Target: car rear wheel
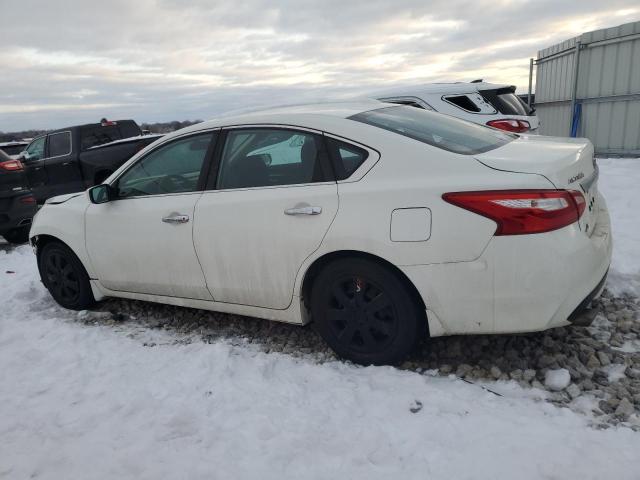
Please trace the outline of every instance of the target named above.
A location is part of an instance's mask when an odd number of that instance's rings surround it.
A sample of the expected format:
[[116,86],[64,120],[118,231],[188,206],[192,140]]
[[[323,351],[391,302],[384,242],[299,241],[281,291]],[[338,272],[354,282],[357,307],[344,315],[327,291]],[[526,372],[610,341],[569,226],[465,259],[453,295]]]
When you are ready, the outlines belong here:
[[58,242],[53,242],[45,245],[38,258],[38,264],[42,281],[58,304],[66,308],[74,310],[82,310],[91,307],[95,302],[87,273],[77,256],[66,246]]
[[394,364],[403,360],[426,334],[426,321],[418,306],[406,287],[394,272],[376,263],[363,259],[348,259],[334,262],[326,266],[315,279],[311,294],[311,308],[314,325],[318,332],[339,356],[361,364]]
[[26,243],[29,239],[29,233],[30,229],[29,225],[24,227],[19,227],[8,231],[3,234],[3,237],[10,243],[15,244],[19,244]]

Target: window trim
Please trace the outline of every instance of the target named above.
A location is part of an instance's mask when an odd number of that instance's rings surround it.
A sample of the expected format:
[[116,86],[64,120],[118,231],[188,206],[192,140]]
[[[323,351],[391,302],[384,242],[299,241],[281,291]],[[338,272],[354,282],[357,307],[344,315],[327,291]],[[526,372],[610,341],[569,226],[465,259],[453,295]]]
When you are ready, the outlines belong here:
[[[213,158],[211,167],[207,177],[204,192],[228,192],[245,190],[268,189],[296,187],[313,185],[336,184],[336,178],[324,139],[323,132],[311,128],[282,124],[243,124],[222,127],[221,132]],[[278,185],[270,185],[250,187],[230,188],[217,189],[217,182],[221,164],[222,156],[229,132],[241,130],[283,130],[311,134],[316,136],[320,144],[320,148],[318,154],[323,170],[328,179],[322,182],[313,182]]]
[[115,188],[121,177],[143,160],[160,149],[176,142],[184,140],[191,137],[205,134],[209,134],[211,137],[209,145],[205,154],[196,186],[195,190],[187,192],[179,192],[150,195],[139,195],[127,197],[116,197],[113,201],[169,196],[198,194],[202,193],[204,186],[204,181],[209,170],[212,157],[215,149],[220,142],[221,131],[219,127],[217,127],[187,133],[170,138],[153,148],[152,150],[146,151],[140,157],[136,158],[130,163],[125,165],[126,167],[108,184]]
[[[70,156],[73,152],[73,136],[71,130],[65,130],[63,131],[59,131],[47,134],[46,137],[46,142],[45,149],[47,156],[43,158],[52,159],[56,158]],[[50,142],[50,136],[64,134],[66,133],[69,135],[69,143],[70,149],[68,153],[53,156],[49,156]]]

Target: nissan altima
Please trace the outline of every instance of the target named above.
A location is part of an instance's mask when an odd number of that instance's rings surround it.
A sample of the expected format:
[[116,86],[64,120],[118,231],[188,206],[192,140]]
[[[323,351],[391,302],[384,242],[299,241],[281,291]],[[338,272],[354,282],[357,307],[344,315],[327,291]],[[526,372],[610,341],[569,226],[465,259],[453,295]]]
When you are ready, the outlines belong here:
[[597,189],[598,170],[589,140],[516,135],[417,108],[365,101],[284,107],[201,123],[163,137],[134,156],[103,183],[84,192],[51,198],[35,217],[30,234],[43,283],[60,306],[81,310],[106,297],[122,297],[239,314],[298,324],[311,323],[339,356],[365,365],[400,362],[424,338],[446,335],[529,332],[589,321],[582,312],[602,290],[610,262],[612,243],[607,205]]

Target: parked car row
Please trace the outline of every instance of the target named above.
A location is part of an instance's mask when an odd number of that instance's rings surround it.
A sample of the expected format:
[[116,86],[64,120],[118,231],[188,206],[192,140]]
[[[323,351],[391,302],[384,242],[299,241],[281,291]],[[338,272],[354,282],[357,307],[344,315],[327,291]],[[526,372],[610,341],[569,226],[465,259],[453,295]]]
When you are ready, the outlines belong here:
[[62,194],[82,191],[89,187],[99,184],[134,154],[162,136],[160,135],[143,135],[139,126],[132,120],[107,121],[103,119],[100,123],[80,125],[52,131],[35,138],[30,142],[11,142],[0,144],[0,153],[4,152],[5,157],[0,157],[0,181],[3,187],[0,208],[0,233],[7,241],[20,243],[28,240],[29,225],[37,207],[51,197]]
[[510,132],[519,133],[535,133],[540,125],[534,109],[530,108],[520,97],[515,94],[516,87],[511,85],[503,85],[487,83],[481,80],[477,80],[469,83],[440,83],[396,88],[375,94],[374,97],[385,102],[408,105],[424,109],[431,110]]
[[[122,297],[234,313],[299,324],[311,323],[341,357],[365,364],[401,362],[424,338],[455,334],[528,332],[591,321],[583,312],[603,288],[611,257],[611,232],[606,205],[597,188],[598,173],[593,147],[587,139],[563,139],[503,131],[413,106],[366,101],[278,108],[210,121],[171,133],[138,152],[101,184],[86,191],[50,198],[36,216],[30,234],[42,280],[60,306],[83,310],[104,297]],[[463,94],[490,115],[491,95]],[[420,98],[436,110],[452,103],[446,96],[440,105],[425,93]],[[520,115],[524,118],[535,128],[531,115]],[[497,88],[493,102],[504,94]]]

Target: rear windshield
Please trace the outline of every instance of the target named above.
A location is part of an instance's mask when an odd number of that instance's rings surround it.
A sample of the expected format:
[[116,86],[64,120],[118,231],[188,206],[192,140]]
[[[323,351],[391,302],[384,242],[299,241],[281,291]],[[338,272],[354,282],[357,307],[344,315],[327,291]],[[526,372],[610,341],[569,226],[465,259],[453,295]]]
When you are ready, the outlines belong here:
[[137,124],[133,121],[119,121],[114,125],[102,126],[98,124],[82,128],[81,133],[81,150],[86,150],[90,148],[117,140],[141,135],[141,131]]
[[468,155],[483,153],[501,146],[517,138],[517,136],[446,115],[406,106],[395,106],[360,113],[350,117],[351,120],[357,121],[381,128],[451,152]]
[[6,154],[11,155],[16,155],[23,151],[26,146],[26,144],[24,145],[18,145],[4,146],[0,147],[0,150],[4,151]]
[[485,99],[491,104],[501,113],[507,115],[511,115],[528,116],[533,114],[533,111],[516,95],[512,89],[498,89],[496,90],[483,90],[480,92]]

